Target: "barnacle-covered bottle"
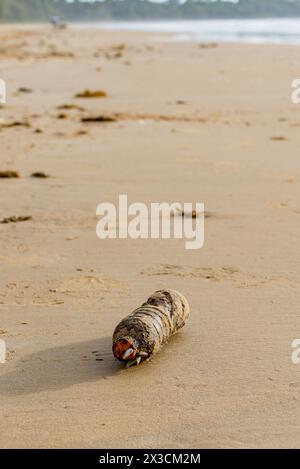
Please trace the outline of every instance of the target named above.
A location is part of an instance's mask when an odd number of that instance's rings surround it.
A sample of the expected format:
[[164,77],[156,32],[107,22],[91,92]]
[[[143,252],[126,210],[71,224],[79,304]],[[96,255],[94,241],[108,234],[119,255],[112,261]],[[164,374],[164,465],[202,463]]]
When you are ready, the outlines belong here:
[[189,305],[185,297],[180,293],[174,290],[159,290],[149,297],[146,303],[135,310],[121,321],[116,328],[113,335],[113,352],[116,358],[130,366],[135,364],[139,364],[141,360],[148,359],[153,355],[158,352],[163,344],[168,341],[171,336],[179,331],[185,324],[188,318],[190,310]]

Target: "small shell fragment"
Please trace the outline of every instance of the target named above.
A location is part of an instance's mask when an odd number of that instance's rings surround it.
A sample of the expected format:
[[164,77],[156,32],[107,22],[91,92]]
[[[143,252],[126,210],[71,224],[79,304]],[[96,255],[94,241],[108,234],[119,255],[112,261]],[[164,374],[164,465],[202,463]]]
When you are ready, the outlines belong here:
[[177,333],[185,324],[189,316],[190,309],[186,298],[180,293],[174,290],[159,290],[149,297],[147,302],[138,308],[120,322],[116,328],[113,335],[113,353],[116,358],[128,367],[139,364],[142,360],[147,360],[160,350],[163,344],[167,342],[173,334]]

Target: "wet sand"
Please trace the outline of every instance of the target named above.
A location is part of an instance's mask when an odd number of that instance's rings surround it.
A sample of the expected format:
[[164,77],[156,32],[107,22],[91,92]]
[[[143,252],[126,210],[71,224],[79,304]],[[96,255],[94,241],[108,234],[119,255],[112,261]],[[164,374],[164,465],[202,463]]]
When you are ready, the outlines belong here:
[[[300,228],[300,179],[299,146],[300,107],[290,103],[291,81],[299,76],[299,48],[294,46],[216,45],[207,48],[195,43],[170,43],[147,34],[65,30],[54,33],[48,26],[0,26],[0,77],[8,82],[8,103],[0,109],[3,122],[0,129],[0,171],[18,171],[20,178],[0,178],[1,218],[31,217],[22,221],[0,224],[0,339],[7,341],[7,363],[0,365],[0,448],[88,447],[193,448],[300,447],[300,367],[291,363],[291,341],[300,335],[299,302],[300,269],[298,257]],[[205,246],[199,251],[184,250],[184,240],[99,240],[96,236],[96,206],[102,201],[117,202],[119,194],[128,194],[129,202],[204,202],[209,215],[205,222]],[[159,288],[176,288],[188,298],[192,310],[189,324],[149,363],[125,371],[114,359],[111,352],[111,337],[115,324]],[[85,90],[103,90],[108,96],[100,98],[74,98]],[[114,117],[108,122],[83,122],[88,117]],[[50,177],[30,177],[37,171]]]

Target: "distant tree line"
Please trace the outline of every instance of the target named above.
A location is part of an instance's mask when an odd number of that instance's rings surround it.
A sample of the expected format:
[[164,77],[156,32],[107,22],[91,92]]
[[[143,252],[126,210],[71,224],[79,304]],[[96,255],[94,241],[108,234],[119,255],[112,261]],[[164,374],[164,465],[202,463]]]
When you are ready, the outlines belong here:
[[169,0],[163,3],[154,3],[147,0],[105,0],[92,3],[85,3],[78,0],[69,3],[64,0],[0,0],[0,21],[45,21],[51,16],[60,16],[63,20],[72,21],[122,20],[161,19],[193,19],[226,18],[242,18],[291,17],[300,16],[300,0],[241,0],[237,3],[205,0],[188,0],[184,3],[180,3],[176,0]]

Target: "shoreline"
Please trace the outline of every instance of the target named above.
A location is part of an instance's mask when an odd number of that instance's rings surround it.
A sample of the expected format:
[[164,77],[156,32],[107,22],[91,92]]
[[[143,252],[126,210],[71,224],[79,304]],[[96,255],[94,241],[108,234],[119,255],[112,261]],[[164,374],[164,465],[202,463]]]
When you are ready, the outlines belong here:
[[[69,31],[101,31],[113,34],[129,33],[136,34],[142,34],[151,36],[154,42],[164,41],[179,43],[202,43],[231,44],[236,45],[240,44],[253,45],[300,45],[300,36],[299,31],[300,19],[288,19],[284,18],[278,19],[272,19],[268,18],[263,20],[255,19],[243,19],[242,21],[233,19],[217,20],[180,20],[142,21],[138,20],[134,21],[117,21],[105,20],[97,22],[83,22],[75,21],[65,22]],[[8,29],[21,30],[42,30],[51,28],[50,24],[38,22],[32,23],[0,23],[0,30],[4,31]],[[260,31],[262,26],[265,32]],[[59,35],[63,32],[59,31]],[[261,23],[260,27],[257,26]]]

